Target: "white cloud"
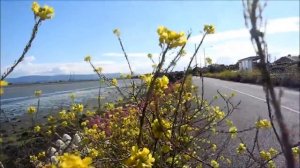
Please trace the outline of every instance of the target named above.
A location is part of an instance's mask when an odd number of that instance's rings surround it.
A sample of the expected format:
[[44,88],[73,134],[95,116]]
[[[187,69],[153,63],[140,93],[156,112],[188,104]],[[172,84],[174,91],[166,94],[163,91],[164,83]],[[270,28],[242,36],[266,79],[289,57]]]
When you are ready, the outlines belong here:
[[36,60],[37,59],[33,56],[26,56],[28,57],[24,57],[24,59],[22,63],[25,64],[29,64]]
[[269,23],[267,20],[267,25],[266,29],[267,29],[266,33],[269,34],[277,33],[290,32],[299,32],[299,17],[291,17],[287,18],[283,18],[270,20]]
[[[299,32],[299,17],[290,17],[286,18],[274,19],[267,21],[266,30],[267,35],[278,33],[291,32]],[[245,28],[241,28],[243,29],[230,30],[230,31],[217,32],[214,34],[207,36],[205,40],[206,43],[210,43],[217,42],[234,39],[246,38],[250,38],[249,30]],[[201,33],[200,35],[193,36],[190,38],[190,42],[193,43],[199,43],[202,38],[202,37]]]
[[[205,46],[213,46],[206,48],[206,56],[211,57],[214,63],[225,64],[235,64],[238,60],[249,56],[253,56],[255,54],[250,39],[249,29],[243,28],[239,29],[221,32],[217,32],[216,34],[208,35],[205,40]],[[266,31],[267,35],[277,35],[278,33],[297,32],[299,33],[299,17],[290,17],[286,18],[274,19],[267,21]],[[274,44],[269,46],[269,51],[271,55],[279,57],[279,56],[283,56],[288,54],[297,55],[299,54],[299,48],[288,47],[283,47],[279,45]],[[191,36],[190,44],[199,43],[203,35],[197,35],[192,37]],[[203,53],[199,53],[201,56],[203,61]]]
[[[9,77],[14,77],[30,75],[48,75],[67,74],[71,73],[78,74],[92,74],[93,72],[92,68],[90,67],[88,63],[84,62],[79,62],[57,63],[36,63],[35,64],[34,59],[25,59],[24,62],[20,63]],[[93,61],[93,63],[96,67],[100,66],[103,68],[103,72],[106,73],[110,73],[121,72],[126,73],[128,72],[128,68],[126,63],[125,62],[103,61]],[[5,67],[1,69],[3,73],[3,71],[9,67]],[[33,61],[28,61],[31,60]]]

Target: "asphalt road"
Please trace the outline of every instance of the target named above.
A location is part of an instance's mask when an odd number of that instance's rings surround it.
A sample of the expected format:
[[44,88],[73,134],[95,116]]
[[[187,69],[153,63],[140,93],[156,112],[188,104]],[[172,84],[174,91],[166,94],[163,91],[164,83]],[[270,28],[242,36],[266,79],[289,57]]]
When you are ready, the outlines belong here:
[[[231,93],[235,93],[235,95],[231,102],[234,104],[241,102],[237,109],[234,111],[230,117],[239,130],[242,130],[254,126],[254,124],[259,117],[262,119],[268,119],[268,112],[267,105],[265,99],[265,93],[263,90],[262,86],[221,80],[217,79],[209,78],[204,78],[204,98],[208,100],[212,100],[214,95],[218,95],[217,91],[221,92],[219,93],[230,95]],[[300,127],[299,123],[300,119],[300,113],[299,104],[300,92],[296,90],[293,90],[285,88],[281,88],[277,87],[275,90],[278,96],[280,88],[283,92],[283,96],[281,98],[281,108],[284,119],[290,134],[290,138],[294,144],[295,143],[300,141]],[[262,130],[259,134],[260,136],[259,141],[261,145],[261,149],[269,149],[270,147],[274,147],[280,149],[279,145],[274,134],[272,130],[266,131]],[[255,131],[254,129],[253,131],[242,133],[239,136],[250,146],[253,142]],[[201,81],[199,77],[193,77],[193,83],[199,87],[199,91],[201,94]],[[219,99],[212,104],[222,107],[226,105],[224,101]],[[231,145],[236,146],[240,142],[237,137]],[[282,158],[278,160],[278,164],[280,165],[284,164]],[[233,154],[235,147],[229,149]],[[218,128],[221,129],[229,129],[227,128]]]

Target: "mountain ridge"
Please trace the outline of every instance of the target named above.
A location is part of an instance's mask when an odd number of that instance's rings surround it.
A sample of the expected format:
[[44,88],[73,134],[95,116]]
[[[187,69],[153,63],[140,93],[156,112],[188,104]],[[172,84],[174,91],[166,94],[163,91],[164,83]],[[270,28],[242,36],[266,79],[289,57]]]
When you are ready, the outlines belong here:
[[[24,76],[13,78],[7,78],[6,81],[12,84],[21,84],[40,83],[59,82],[74,81],[94,80],[98,80],[99,78],[97,74],[72,74],[70,75],[60,74],[58,75],[32,75]],[[121,75],[121,73],[109,73],[105,74],[102,74],[108,78],[119,78]]]

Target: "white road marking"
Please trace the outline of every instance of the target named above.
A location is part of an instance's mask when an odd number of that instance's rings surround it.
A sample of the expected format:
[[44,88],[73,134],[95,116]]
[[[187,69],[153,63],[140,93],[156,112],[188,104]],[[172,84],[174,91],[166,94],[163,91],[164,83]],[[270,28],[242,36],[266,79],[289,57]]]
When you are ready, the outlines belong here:
[[[221,87],[226,88],[239,93],[243,94],[248,96],[262,101],[266,103],[266,100],[262,98],[257,97],[247,93],[234,89],[227,87],[223,86]],[[295,110],[286,106],[281,105],[281,107],[295,113],[300,114],[300,111]]]

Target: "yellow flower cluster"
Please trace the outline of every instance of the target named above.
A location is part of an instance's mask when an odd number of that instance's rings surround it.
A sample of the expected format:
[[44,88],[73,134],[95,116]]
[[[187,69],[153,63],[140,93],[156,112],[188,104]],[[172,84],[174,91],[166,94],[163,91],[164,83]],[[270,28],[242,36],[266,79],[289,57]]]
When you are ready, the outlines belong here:
[[146,56],[150,59],[152,59],[152,54],[150,53]]
[[299,147],[293,147],[292,150],[293,154],[296,156],[300,154],[300,152]]
[[0,94],[1,96],[4,92],[2,87],[5,86],[9,85],[8,84],[6,81],[2,80],[0,80]]
[[37,156],[34,155],[30,155],[30,162],[34,162],[38,160]]
[[105,137],[105,132],[98,129],[97,130],[97,125],[94,125],[93,128],[90,128],[84,127],[84,132],[85,136],[89,138],[89,140],[93,140],[97,141],[101,138]]
[[215,160],[211,160],[211,163],[210,163],[213,168],[219,168],[219,163]]
[[68,122],[66,121],[64,121],[60,124],[64,127],[68,126]]
[[234,126],[231,126],[229,129],[229,133],[230,133],[232,138],[235,138],[237,134],[238,129]]
[[237,153],[240,154],[244,153],[246,150],[246,145],[242,143],[240,143],[238,147],[236,149]]
[[91,150],[90,148],[89,154],[91,158],[96,158],[99,154],[98,150],[94,149],[93,147]]
[[161,89],[165,89],[168,88],[169,81],[168,77],[164,75],[165,76],[161,76],[163,77],[157,79],[156,82],[156,87]]
[[185,45],[187,41],[187,38],[184,32],[177,33],[177,32],[169,30],[169,29],[163,26],[159,26],[157,30],[159,37],[160,44],[165,44],[169,45],[170,48],[174,48],[176,47]]
[[[171,136],[171,132],[170,127],[171,129],[171,123],[163,119],[161,119],[161,125],[158,120],[159,119],[155,119],[151,125],[153,134],[155,138],[160,138],[164,137],[164,135],[165,133],[168,138],[169,137]],[[165,131],[167,132],[164,133],[164,131]]]
[[46,156],[46,155],[45,151],[41,151],[43,152],[38,153],[38,158],[42,158]]
[[270,120],[269,122],[267,119],[262,119],[264,120],[260,120],[255,123],[256,127],[259,128],[270,128],[271,126]]
[[96,112],[87,110],[86,113],[87,116],[93,116],[97,113]]
[[77,96],[73,93],[72,92],[69,96],[72,101],[74,101],[76,97]]
[[29,106],[27,109],[27,111],[29,114],[33,114],[36,113],[36,107],[34,106]]
[[52,123],[56,120],[55,119],[54,117],[50,115],[50,116],[47,117],[47,121],[50,123]]
[[217,149],[217,145],[216,144],[212,144],[211,148],[214,153]]
[[271,160],[273,156],[274,157],[278,152],[278,151],[272,148],[270,148],[269,151],[263,151],[265,150],[260,151],[260,156],[263,160],[268,161],[268,168],[275,168],[276,166],[273,160]]
[[54,8],[50,7],[46,5],[44,7],[40,7],[40,6],[37,2],[33,2],[32,7],[32,11],[34,12],[35,16],[39,17],[41,20],[50,19],[53,17],[54,13]]
[[113,32],[117,37],[120,37],[121,33],[119,29],[114,29]]
[[115,79],[112,79],[111,83],[113,86],[117,86],[118,84],[118,83],[117,79],[113,78]]
[[94,72],[101,73],[103,69],[101,68],[103,67],[98,67],[94,70],[96,71]]
[[42,91],[40,90],[35,90],[34,94],[36,97],[40,97],[42,93]]
[[220,120],[224,118],[225,117],[225,113],[222,111],[221,110],[218,106],[217,106],[213,108],[215,114],[215,118],[218,120]]
[[267,161],[268,160],[269,160],[277,154],[278,154],[278,151],[276,149],[272,148],[270,148],[269,151],[265,151],[265,150],[260,151],[260,154],[261,158],[262,158]]
[[63,120],[71,120],[75,119],[75,113],[71,112],[68,112],[67,114],[66,110],[63,110],[58,113],[59,114],[59,118]]
[[149,86],[152,80],[153,76],[152,74],[144,74],[146,75],[141,75],[141,77],[140,77],[143,82],[148,86]]
[[34,132],[36,133],[40,132],[41,128],[41,127],[37,125],[37,126],[34,127]]
[[81,159],[81,157],[77,155],[66,153],[62,154],[64,155],[58,157],[59,162],[58,166],[60,167],[58,168],[92,168],[91,163],[92,165],[92,159],[90,157],[86,157],[83,159]]
[[139,150],[137,146],[133,146],[131,152],[131,154],[130,158],[126,161],[126,165],[130,167],[137,168],[151,168],[155,160],[152,156],[149,149],[148,148],[144,148],[141,150]]
[[91,55],[90,57],[89,55],[85,57],[84,60],[84,61],[89,62],[91,61]]
[[204,29],[203,30],[208,34],[214,34],[215,32],[215,27],[212,25],[211,25],[207,24],[209,25],[204,25]]
[[72,111],[77,112],[78,113],[83,112],[83,108],[84,108],[83,104],[73,104],[72,107]]

